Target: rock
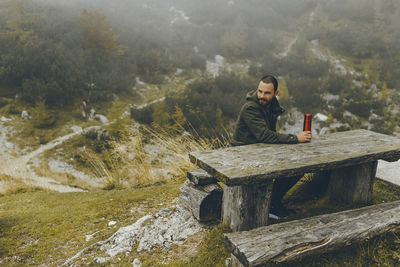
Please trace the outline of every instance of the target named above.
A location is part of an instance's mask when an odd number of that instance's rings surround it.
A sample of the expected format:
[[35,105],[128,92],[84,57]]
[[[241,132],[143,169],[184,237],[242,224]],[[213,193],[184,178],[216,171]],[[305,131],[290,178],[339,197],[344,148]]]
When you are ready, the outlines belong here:
[[224,63],[224,57],[220,55],[216,55],[215,57],[215,61],[219,66],[223,67]]
[[202,227],[198,221],[192,216],[190,211],[179,205],[175,205],[162,210],[156,214],[152,215],[147,215],[139,219],[133,224],[128,226],[122,227],[101,245],[100,249],[105,252],[111,257],[113,257],[119,253],[123,252],[130,251],[135,243],[138,243],[137,251],[149,251],[153,249],[162,247],[168,249],[174,244],[181,245],[185,241],[187,237],[196,233],[202,230]]
[[75,133],[81,132],[82,131],[82,127],[76,126],[72,126],[70,129]]
[[94,119],[94,118],[96,111],[92,108],[91,110],[90,108],[89,119],[88,117],[89,121],[93,121]]
[[387,162],[379,159],[378,163],[376,176],[382,179],[397,185],[400,185],[400,160],[395,162]]
[[1,116],[0,119],[1,122],[8,122],[12,121],[12,119],[4,117],[5,116]]
[[6,148],[11,149],[13,149],[14,148],[14,144],[9,142],[5,142],[5,144]]
[[322,97],[326,102],[329,102],[338,101],[340,97],[341,96],[337,95],[326,93],[327,94],[323,94]]
[[141,267],[142,265],[141,261],[137,258],[136,257],[132,263],[132,267]]
[[136,86],[137,88],[141,88],[145,87],[145,83],[141,81],[137,76],[136,78]]
[[108,261],[109,259],[110,261],[110,257],[96,257],[95,259],[94,257],[94,262],[97,263],[104,263]]
[[206,71],[210,73],[213,77],[217,77],[224,66],[224,57],[220,55],[216,55],[214,59],[214,62],[208,61],[206,61]]
[[317,39],[315,39],[311,41],[312,45],[317,46],[319,45],[319,40]]
[[225,266],[231,266],[232,260],[232,259],[233,258],[229,257],[225,259]]
[[110,221],[108,224],[108,226],[113,226],[118,222],[114,221]]
[[369,117],[369,121],[374,120],[379,120],[380,117],[376,114],[371,112],[370,116]]
[[346,118],[350,119],[354,121],[355,121],[359,120],[357,116],[350,112],[346,110],[346,111],[343,112],[343,117]]
[[319,121],[324,122],[327,120],[328,116],[325,115],[320,113],[317,113],[314,117],[315,119]]
[[99,121],[103,124],[109,123],[108,122],[108,118],[107,120],[106,116],[100,114],[96,114],[94,117],[95,119]]
[[21,114],[21,118],[24,120],[29,120],[30,118],[29,113],[25,110],[23,110]]

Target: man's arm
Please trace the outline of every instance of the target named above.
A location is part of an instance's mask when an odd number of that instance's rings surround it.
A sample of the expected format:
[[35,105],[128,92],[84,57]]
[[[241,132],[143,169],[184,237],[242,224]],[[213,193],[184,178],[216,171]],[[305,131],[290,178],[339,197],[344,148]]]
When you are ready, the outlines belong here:
[[298,143],[298,139],[295,135],[287,134],[283,134],[277,133],[269,129],[269,127],[263,116],[262,112],[257,106],[248,105],[243,111],[242,115],[243,119],[251,132],[256,138],[258,142],[267,143],[284,143],[293,144]]

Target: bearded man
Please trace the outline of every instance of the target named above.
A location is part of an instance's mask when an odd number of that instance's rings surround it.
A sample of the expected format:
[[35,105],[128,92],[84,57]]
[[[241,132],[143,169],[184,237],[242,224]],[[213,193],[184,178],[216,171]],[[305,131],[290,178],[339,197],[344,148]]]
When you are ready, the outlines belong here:
[[[311,131],[304,131],[300,132],[296,135],[290,134],[283,134],[276,132],[277,119],[285,110],[281,108],[276,96],[278,95],[278,81],[273,75],[265,75],[260,81],[257,90],[247,93],[246,101],[241,109],[237,120],[232,142],[233,146],[253,144],[255,143],[282,144],[294,144],[308,142],[312,139],[312,135]],[[282,199],[286,192],[302,177],[289,177],[275,180],[272,193],[271,202],[271,213],[281,217],[285,217],[291,212],[282,205]],[[272,157],[274,155],[261,155],[259,156]]]

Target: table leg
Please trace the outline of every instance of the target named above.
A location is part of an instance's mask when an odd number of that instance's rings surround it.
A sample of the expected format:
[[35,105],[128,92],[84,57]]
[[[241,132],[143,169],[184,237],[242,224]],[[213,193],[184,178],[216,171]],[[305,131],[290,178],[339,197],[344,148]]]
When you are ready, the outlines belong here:
[[222,221],[230,227],[232,231],[240,231],[252,229],[258,227],[268,225],[269,208],[273,184],[273,179],[262,184],[231,186],[225,185],[223,189],[222,217]]
[[372,198],[372,189],[376,173],[377,165],[377,161],[333,170],[327,173],[330,177],[330,182],[328,187],[328,191],[332,199],[349,204],[367,204],[371,202]]

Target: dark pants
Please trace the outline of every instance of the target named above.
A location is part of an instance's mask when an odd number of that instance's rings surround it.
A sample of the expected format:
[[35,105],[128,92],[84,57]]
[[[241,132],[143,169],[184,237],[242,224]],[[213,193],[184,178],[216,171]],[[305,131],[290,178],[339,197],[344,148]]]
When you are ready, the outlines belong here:
[[287,192],[303,177],[301,176],[295,176],[293,177],[289,177],[285,178],[275,179],[273,186],[272,194],[271,199],[271,206],[278,206],[282,204],[282,199]]

